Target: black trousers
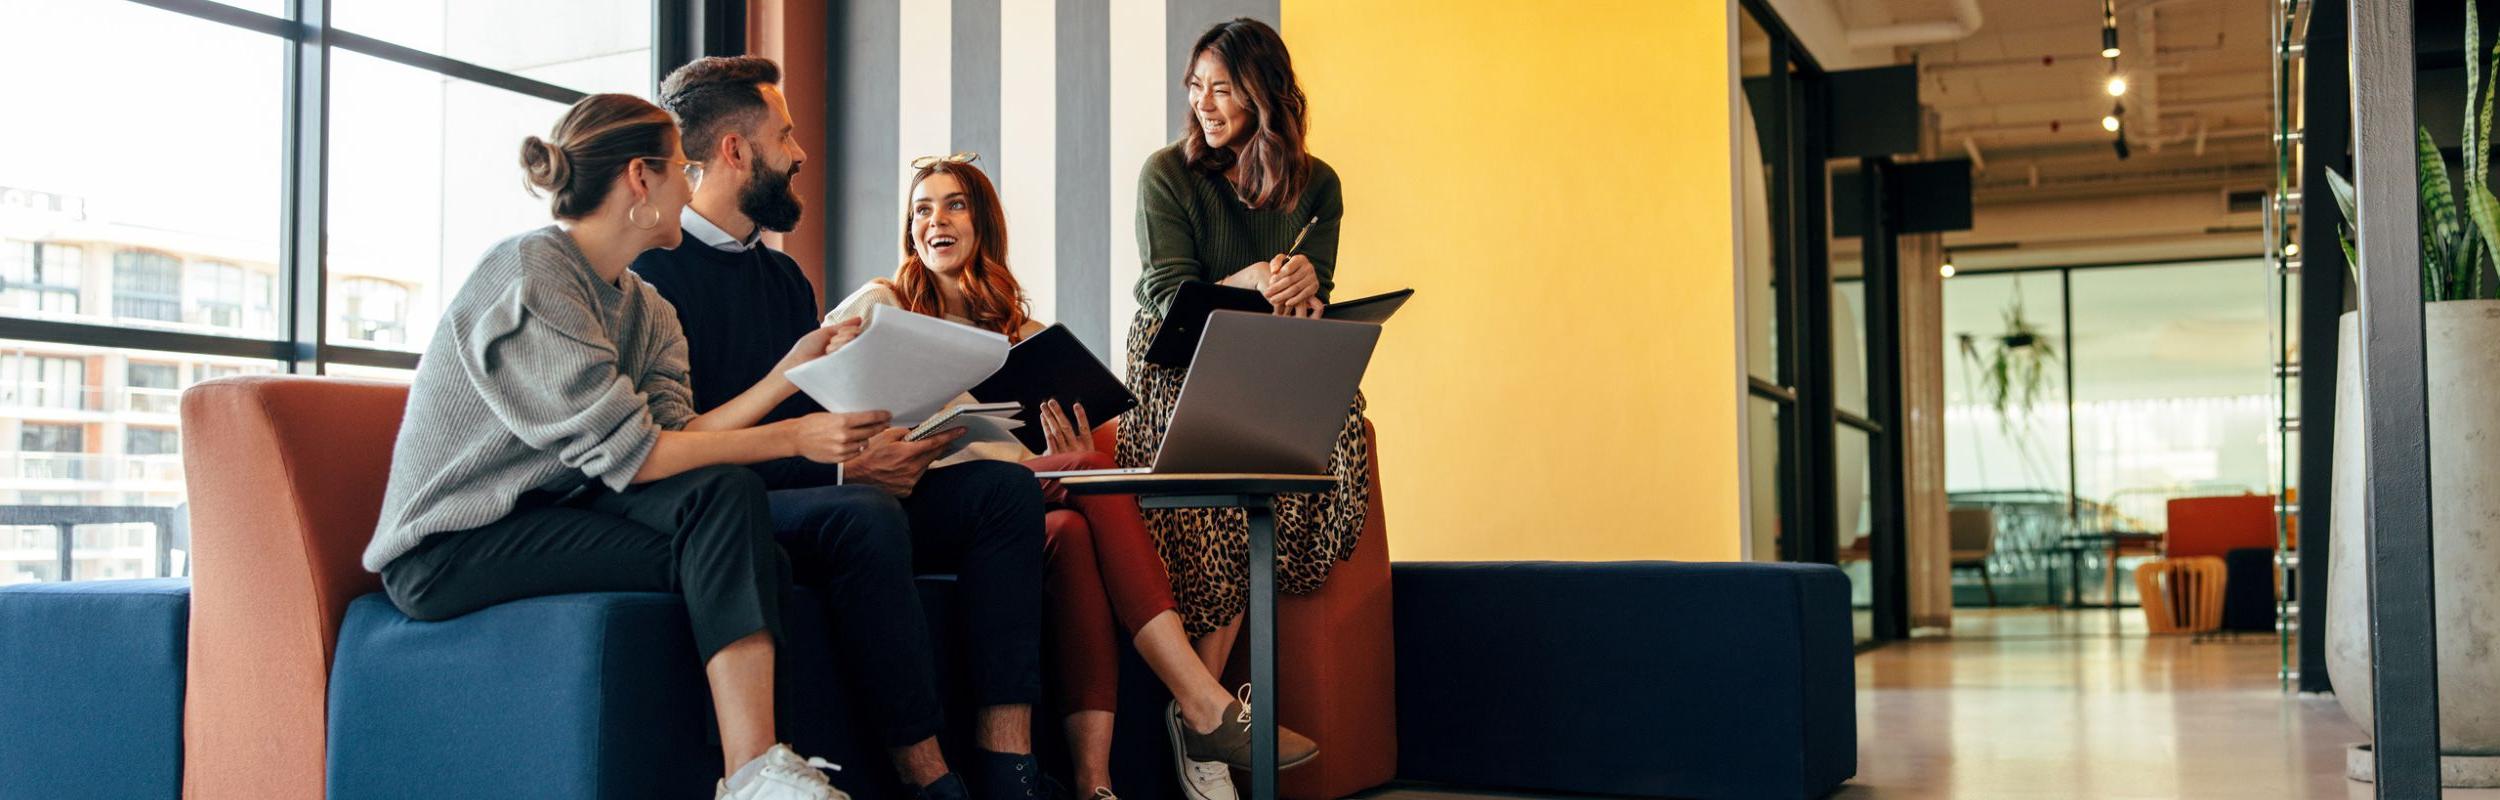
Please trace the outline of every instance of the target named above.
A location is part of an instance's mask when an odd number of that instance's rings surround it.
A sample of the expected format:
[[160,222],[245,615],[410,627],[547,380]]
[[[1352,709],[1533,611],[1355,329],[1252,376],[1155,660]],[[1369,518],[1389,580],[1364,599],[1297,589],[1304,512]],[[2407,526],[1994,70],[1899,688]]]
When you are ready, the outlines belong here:
[[706,662],[723,647],[760,630],[781,637],[779,598],[788,580],[788,565],[775,542],[764,482],[747,468],[708,467],[613,493],[595,484],[561,495],[545,492],[525,493],[519,507],[503,518],[471,530],[434,534],[384,567],[382,577],[387,594],[401,611],[419,620],[442,620],[513,600],[568,593],[630,591],[674,592],[685,596],[699,650]]
[[[909,498],[898,500],[875,487],[823,485],[770,491],[769,506],[780,543],[791,559],[795,583],[809,587],[825,604],[837,654],[859,675],[860,694],[882,725],[886,746],[907,746],[936,735],[945,725],[927,627],[913,575],[949,572],[958,575],[958,609],[975,701],[981,707],[1038,702],[1043,583],[1043,507],[1039,485],[1030,471],[1014,463],[981,461],[927,471]],[[805,483],[808,477],[831,479],[809,466],[759,465],[769,484]]]

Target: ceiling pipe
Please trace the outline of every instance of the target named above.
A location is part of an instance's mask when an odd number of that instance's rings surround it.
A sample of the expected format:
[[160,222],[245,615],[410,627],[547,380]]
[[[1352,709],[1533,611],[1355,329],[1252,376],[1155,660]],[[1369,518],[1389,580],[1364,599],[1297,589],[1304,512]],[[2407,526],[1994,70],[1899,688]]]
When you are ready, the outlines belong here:
[[[2168,132],[2163,122],[2160,95],[2160,59],[2154,58],[2138,80],[2139,103],[2149,124],[2149,129],[2143,132],[2149,148],[2153,153],[2159,153]],[[2138,45],[2148,52],[2159,52],[2156,37],[2156,12],[2161,3],[2154,2],[2135,10]]]
[[1949,42],[1966,38],[1978,31],[1983,22],[1978,0],[1954,0],[1954,18],[1949,21],[1917,22],[1854,30],[1847,32],[1847,40],[1851,48],[1873,48],[1911,46]]

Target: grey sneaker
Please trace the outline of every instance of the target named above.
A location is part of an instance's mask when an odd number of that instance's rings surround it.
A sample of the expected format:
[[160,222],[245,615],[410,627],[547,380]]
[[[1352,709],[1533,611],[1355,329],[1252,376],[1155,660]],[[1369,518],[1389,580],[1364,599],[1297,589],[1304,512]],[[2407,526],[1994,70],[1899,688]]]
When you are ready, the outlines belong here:
[[[1253,718],[1250,686],[1245,685],[1239,688],[1236,700],[1226,708],[1223,721],[1213,731],[1203,734],[1190,730],[1179,714],[1176,701],[1171,705],[1166,727],[1171,731],[1176,756],[1184,761],[1219,762],[1232,768],[1251,769],[1251,722]],[[1307,762],[1317,755],[1319,748],[1312,740],[1280,725],[1277,729],[1279,770],[1290,769]],[[1189,782],[1188,769],[1184,764],[1184,783]]]

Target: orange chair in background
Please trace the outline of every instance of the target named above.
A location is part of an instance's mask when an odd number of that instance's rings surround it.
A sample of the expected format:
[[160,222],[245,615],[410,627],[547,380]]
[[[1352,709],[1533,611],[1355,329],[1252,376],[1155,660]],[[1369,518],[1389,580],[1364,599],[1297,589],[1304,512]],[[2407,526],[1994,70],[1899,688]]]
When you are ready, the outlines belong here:
[[2187,558],[2159,560],[2137,568],[2135,576],[2149,632],[2153,634],[2203,634],[2220,629],[2226,573],[2225,563],[2218,557],[2198,556]]
[[2275,500],[2269,495],[2248,495],[2174,498],[2166,504],[2167,528],[2163,543],[2164,557],[2138,568],[2136,580],[2149,631],[2156,634],[2173,633],[2207,634],[2222,628],[2225,592],[2229,582],[2224,557],[2235,550],[2256,549],[2272,550],[2277,546]]
[[2177,498],[2167,502],[2167,531],[2163,555],[2173,559],[2200,556],[2222,557],[2232,550],[2248,548],[2275,549],[2276,543],[2275,499],[2269,495],[2248,495]]

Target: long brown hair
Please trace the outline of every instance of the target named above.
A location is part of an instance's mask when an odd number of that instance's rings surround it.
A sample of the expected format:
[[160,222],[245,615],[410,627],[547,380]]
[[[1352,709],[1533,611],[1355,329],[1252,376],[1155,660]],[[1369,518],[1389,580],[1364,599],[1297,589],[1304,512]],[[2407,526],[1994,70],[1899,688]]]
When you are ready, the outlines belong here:
[[1244,165],[1244,182],[1232,188],[1252,209],[1269,210],[1287,208],[1298,201],[1310,178],[1309,160],[1305,144],[1308,125],[1306,98],[1296,79],[1288,52],[1278,33],[1263,22],[1245,17],[1218,24],[1198,38],[1182,77],[1185,84],[1202,55],[1212,52],[1225,65],[1239,94],[1247,101],[1254,126],[1248,138],[1231,149],[1208,146],[1195,109],[1186,113],[1185,133],[1181,144],[1187,165],[1221,178],[1237,159]]
[[[966,305],[962,315],[978,327],[1004,334],[1012,341],[1020,340],[1029,318],[1025,296],[1007,264],[1008,232],[997,190],[984,172],[971,164],[940,159],[917,170],[906,190],[906,196],[931,176],[942,173],[953,176],[963,187],[971,214],[975,243],[970,261],[964,265],[960,274]],[[880,279],[895,292],[903,309],[931,316],[944,316],[944,305],[937,282],[943,278],[921,260],[915,251],[910,205],[907,198],[902,227],[903,260],[892,280]]]
[[520,155],[528,187],[551,196],[550,210],[557,219],[579,220],[590,215],[604,202],[617,177],[633,162],[648,158],[668,158],[676,144],[670,141],[677,127],[667,112],[645,100],[626,94],[595,94],[576,101],[558,121],[547,140],[533,135],[523,141]]

